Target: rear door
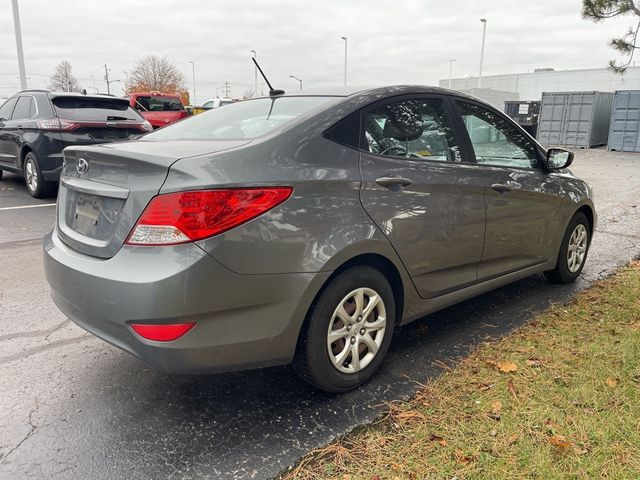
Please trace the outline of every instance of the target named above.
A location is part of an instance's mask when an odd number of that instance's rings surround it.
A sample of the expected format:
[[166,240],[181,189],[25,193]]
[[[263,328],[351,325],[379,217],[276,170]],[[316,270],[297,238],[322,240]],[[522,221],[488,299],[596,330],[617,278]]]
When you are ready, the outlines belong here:
[[502,113],[470,100],[456,100],[456,104],[460,114],[479,169],[488,181],[486,192],[486,230],[484,251],[478,271],[478,280],[484,280],[514,271],[544,263],[557,253],[553,251],[553,245],[557,238],[557,233],[562,227],[560,185],[557,177],[542,170],[540,152],[528,136]]
[[31,95],[24,95],[19,97],[10,120],[6,121],[4,131],[6,140],[6,150],[7,156],[4,158],[15,168],[20,168],[19,161],[19,154],[22,146],[29,140],[34,140],[33,132],[36,126],[34,117],[37,115],[35,100]]
[[366,211],[388,238],[405,265],[420,295],[424,298],[432,298],[474,283],[478,264],[481,260],[485,229],[484,180],[460,144],[451,122],[451,115],[447,99],[439,95],[400,96],[375,104],[362,113],[361,168],[362,179],[361,200]]

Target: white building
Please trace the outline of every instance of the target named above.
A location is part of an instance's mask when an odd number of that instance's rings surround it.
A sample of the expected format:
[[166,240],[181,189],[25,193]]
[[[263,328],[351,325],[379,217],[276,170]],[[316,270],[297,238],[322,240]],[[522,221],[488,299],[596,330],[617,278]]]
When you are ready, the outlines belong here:
[[[629,67],[624,75],[620,75],[607,68],[600,68],[573,70],[543,71],[536,71],[532,73],[510,74],[487,76],[483,76],[481,85],[483,89],[492,89],[517,93],[520,100],[540,100],[542,92],[593,91],[640,90],[640,67]],[[470,91],[478,86],[478,77],[452,78],[452,90]],[[439,80],[439,87],[448,87],[449,79]]]

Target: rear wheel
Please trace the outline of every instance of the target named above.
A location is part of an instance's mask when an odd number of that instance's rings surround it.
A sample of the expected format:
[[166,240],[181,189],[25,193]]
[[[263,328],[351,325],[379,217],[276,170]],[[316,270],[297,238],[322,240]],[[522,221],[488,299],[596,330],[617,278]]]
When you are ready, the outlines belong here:
[[36,198],[42,198],[52,195],[55,189],[55,183],[44,181],[40,167],[37,159],[33,152],[29,152],[25,157],[23,166],[25,182],[27,189],[32,196]]
[[582,271],[587,257],[588,250],[590,243],[590,227],[587,217],[581,212],[577,212],[572,219],[565,233],[558,256],[556,267],[552,270],[544,272],[548,280],[554,283],[570,283],[575,281]]
[[334,393],[348,391],[366,382],[380,366],[389,348],[395,323],[395,301],[392,289],[385,277],[376,269],[366,266],[356,266],[348,269],[338,274],[324,289],[310,311],[300,339],[293,366],[301,377],[319,389]]

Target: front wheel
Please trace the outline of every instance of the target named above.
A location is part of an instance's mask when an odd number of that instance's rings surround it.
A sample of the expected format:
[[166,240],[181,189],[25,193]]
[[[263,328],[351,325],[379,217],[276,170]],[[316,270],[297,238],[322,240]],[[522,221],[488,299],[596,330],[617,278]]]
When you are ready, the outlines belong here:
[[303,329],[294,361],[294,367],[301,377],[319,389],[334,393],[344,392],[357,387],[367,381],[379,367],[388,351],[395,323],[395,301],[392,289],[384,275],[374,268],[367,266],[356,266],[339,273],[324,289],[311,309]]
[[556,267],[552,270],[544,272],[548,280],[554,283],[571,283],[575,281],[582,271],[586,260],[588,251],[590,244],[590,227],[586,216],[581,212],[577,212],[572,219],[565,233],[558,256]]

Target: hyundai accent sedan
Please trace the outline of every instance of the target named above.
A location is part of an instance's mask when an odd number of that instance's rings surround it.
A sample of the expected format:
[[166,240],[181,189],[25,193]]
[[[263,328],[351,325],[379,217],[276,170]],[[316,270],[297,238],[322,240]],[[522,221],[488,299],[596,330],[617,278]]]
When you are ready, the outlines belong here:
[[136,141],[65,149],[55,228],[44,240],[46,274],[56,306],[81,327],[163,371],[193,374],[292,364],[305,380],[325,391],[340,392],[360,386],[380,367],[397,327],[430,313],[508,283],[543,271],[551,282],[574,282],[584,266],[596,218],[590,187],[567,169],[574,157],[569,151],[543,148],[507,116],[475,98],[444,89],[413,86],[391,87],[263,97],[216,109],[146,135]]

